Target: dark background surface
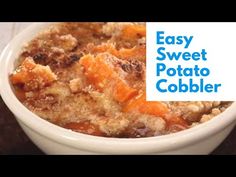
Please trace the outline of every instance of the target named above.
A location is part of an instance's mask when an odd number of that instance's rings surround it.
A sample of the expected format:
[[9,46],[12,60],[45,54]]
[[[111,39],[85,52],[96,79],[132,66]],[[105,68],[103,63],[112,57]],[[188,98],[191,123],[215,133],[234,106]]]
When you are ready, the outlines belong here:
[[[16,121],[13,115],[6,106],[0,96],[0,154],[3,155],[40,155],[45,154],[37,148],[29,139],[25,134]],[[217,149],[212,152],[212,154],[217,155],[225,154],[227,155],[236,154],[236,127],[231,133]]]

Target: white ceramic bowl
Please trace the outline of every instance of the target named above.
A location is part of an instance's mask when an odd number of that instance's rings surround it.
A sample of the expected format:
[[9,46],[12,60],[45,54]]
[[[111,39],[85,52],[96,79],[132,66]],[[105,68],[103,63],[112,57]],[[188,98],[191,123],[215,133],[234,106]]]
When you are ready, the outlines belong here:
[[207,122],[195,127],[177,133],[155,137],[132,139],[109,138],[92,136],[74,132],[60,127],[50,123],[42,119],[30,111],[18,101],[12,90],[9,80],[9,75],[14,69],[14,64],[21,51],[22,45],[31,39],[41,30],[48,26],[48,23],[35,23],[16,36],[6,47],[2,53],[0,59],[0,90],[2,98],[11,111],[12,111],[20,125],[33,142],[43,151],[48,154],[208,154],[218,146],[232,130],[236,122],[236,102],[231,105],[226,111]]

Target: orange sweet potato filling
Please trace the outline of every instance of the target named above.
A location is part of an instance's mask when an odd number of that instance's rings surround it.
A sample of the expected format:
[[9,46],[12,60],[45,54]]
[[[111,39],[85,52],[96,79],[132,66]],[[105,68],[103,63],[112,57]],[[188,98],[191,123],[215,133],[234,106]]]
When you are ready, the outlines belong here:
[[[85,76],[89,81],[92,84],[98,89],[101,91],[108,87],[112,87],[111,89],[113,90],[112,95],[115,100],[122,103],[128,100],[134,96],[138,93],[138,91],[128,86],[125,82],[125,81],[120,78],[117,73],[115,73],[113,69],[107,64],[105,60],[102,56],[98,55],[99,56],[94,57],[90,55],[85,55],[84,57],[80,59],[80,63],[84,68],[85,72]],[[115,84],[111,84],[112,81]]]
[[39,87],[41,88],[50,84],[57,79],[56,75],[54,74],[48,66],[43,66],[35,63],[33,59],[31,57],[27,57],[22,63],[18,69],[11,75],[10,79],[13,84],[28,84],[29,89],[33,89],[31,90],[38,89]]

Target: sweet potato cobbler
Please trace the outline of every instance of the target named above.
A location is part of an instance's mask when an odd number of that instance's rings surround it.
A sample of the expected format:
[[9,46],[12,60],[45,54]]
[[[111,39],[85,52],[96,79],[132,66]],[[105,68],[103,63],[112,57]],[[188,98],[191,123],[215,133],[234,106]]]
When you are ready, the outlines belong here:
[[146,30],[145,23],[59,23],[51,26],[46,30],[42,32],[25,47],[19,58],[19,64],[14,72],[9,76],[17,97],[27,108],[42,118],[60,126],[79,132],[92,135],[111,137],[146,137],[167,134],[183,130],[204,122],[219,114],[227,108],[231,103],[214,101],[203,102],[199,101],[193,102],[150,102],[146,101],[145,94]]

